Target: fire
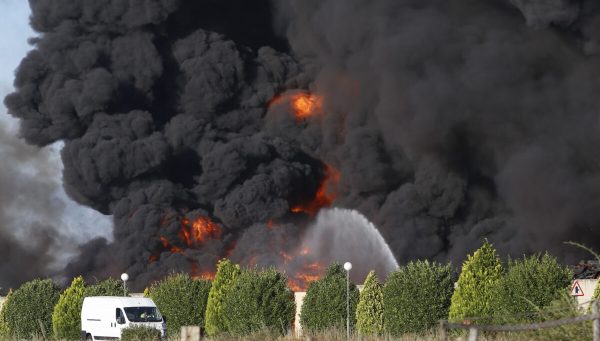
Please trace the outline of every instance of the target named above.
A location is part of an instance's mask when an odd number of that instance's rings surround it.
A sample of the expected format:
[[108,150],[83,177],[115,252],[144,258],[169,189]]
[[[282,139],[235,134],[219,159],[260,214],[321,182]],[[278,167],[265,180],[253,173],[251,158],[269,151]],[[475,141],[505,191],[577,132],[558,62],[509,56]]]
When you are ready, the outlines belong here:
[[322,108],[323,97],[317,95],[306,93],[298,93],[292,97],[292,106],[295,115],[298,120],[302,120],[313,115]]
[[311,249],[305,246],[295,249],[296,250],[279,251],[279,256],[281,257],[282,263],[280,270],[284,271],[289,274],[288,281],[288,286],[294,291],[306,291],[310,283],[321,278],[325,271],[323,263],[316,261],[314,255],[311,254]]
[[164,248],[168,248],[169,247],[169,243],[166,237],[162,236],[159,237],[161,241]]
[[[181,219],[181,226],[177,234],[180,242],[170,240],[164,236],[159,236],[162,247],[158,252],[168,251],[172,253],[184,253],[184,248],[196,248],[203,245],[204,242],[209,239],[220,239],[222,235],[222,229],[216,224],[206,217],[198,217],[192,222],[186,218]],[[158,254],[155,253],[149,257],[148,262],[151,263],[156,261],[160,258]],[[166,220],[170,218],[163,218],[160,222],[162,227]]]
[[206,280],[214,280],[215,276],[215,273],[210,271],[203,271],[205,272],[201,272],[195,276],[192,277],[194,278]]
[[199,271],[198,269],[198,265],[196,262],[192,262],[191,267],[191,277],[195,279],[209,280],[213,280],[215,276],[215,271],[207,270],[203,271]]
[[320,184],[315,196],[311,201],[299,204],[292,207],[291,210],[294,213],[305,213],[311,216],[315,216],[321,208],[328,207],[333,203],[337,196],[334,190],[340,180],[341,176],[339,171],[331,166],[326,165],[325,176],[324,180]]
[[281,250],[280,255],[284,260],[284,264],[285,262],[286,264],[292,260],[294,258],[291,255],[283,251],[282,252]]
[[310,283],[319,279],[320,279],[324,271],[324,267],[322,263],[318,262],[314,262],[306,264],[292,277],[288,279],[288,284],[293,291],[305,291]]
[[270,230],[274,229],[275,228],[279,226],[275,223],[274,223],[272,219],[269,219],[266,224],[267,228]]
[[206,217],[199,217],[191,223],[188,219],[183,219],[181,228],[178,234],[179,238],[189,247],[198,246],[208,239],[220,239],[222,234],[221,228]]
[[295,117],[298,121],[302,121],[322,111],[323,102],[323,98],[322,96],[306,92],[299,92],[291,94],[278,95],[271,99],[266,105],[269,107],[283,103],[288,104],[293,112]]

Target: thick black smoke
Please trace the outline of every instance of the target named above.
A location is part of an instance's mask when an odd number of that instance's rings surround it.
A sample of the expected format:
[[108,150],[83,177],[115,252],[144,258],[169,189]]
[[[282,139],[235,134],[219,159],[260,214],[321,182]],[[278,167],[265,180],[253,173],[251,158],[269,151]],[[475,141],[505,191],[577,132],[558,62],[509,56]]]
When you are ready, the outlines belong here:
[[296,140],[320,141],[318,148],[337,160],[340,167],[345,192],[338,205],[356,207],[374,219],[400,261],[421,257],[460,260],[486,237],[504,252],[514,255],[548,249],[568,258],[572,251],[561,246],[562,241],[575,240],[598,247],[600,243],[600,218],[599,107],[600,63],[598,47],[600,36],[600,6],[594,1],[541,0],[435,1],[280,1],[278,27],[286,34],[293,53],[312,66],[313,89],[325,97],[327,117],[318,131],[298,130]]
[[[63,140],[64,186],[74,200],[114,216],[114,243],[98,239],[81,246],[81,256],[67,267],[66,273],[100,277],[128,271],[139,288],[149,280],[173,270],[200,271],[212,268],[218,258],[229,255],[242,263],[259,252],[262,238],[289,248],[301,236],[301,218],[290,209],[314,196],[330,165],[342,172],[335,205],[358,209],[375,221],[400,262],[419,257],[460,260],[486,236],[505,253],[515,254],[549,249],[569,258],[561,242],[572,239],[600,247],[600,200],[599,109],[600,61],[597,54],[600,37],[600,7],[590,0],[406,0],[362,1],[358,0],[248,1],[141,0],[117,1],[30,0],[32,27],[41,34],[19,68],[15,82],[17,91],[4,100],[12,115],[21,119],[21,134],[30,144],[43,145]],[[271,104],[274,97],[299,91],[310,90],[324,97],[322,113],[302,121],[294,118],[288,104]],[[188,244],[182,236],[182,223],[209,216],[223,231],[221,237]],[[269,229],[271,221],[287,226],[294,227]],[[259,263],[278,252],[270,250]]]

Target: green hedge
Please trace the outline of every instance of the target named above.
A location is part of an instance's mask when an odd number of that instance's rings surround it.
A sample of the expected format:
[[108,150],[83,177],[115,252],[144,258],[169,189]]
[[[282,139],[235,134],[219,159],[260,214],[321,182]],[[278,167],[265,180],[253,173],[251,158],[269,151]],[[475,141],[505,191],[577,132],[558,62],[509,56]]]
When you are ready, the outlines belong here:
[[13,335],[19,338],[30,338],[34,335],[39,335],[44,334],[48,336],[52,335],[52,312],[59,298],[60,290],[56,284],[50,279],[43,280],[37,279],[24,284],[11,295],[11,299],[5,303],[5,313],[4,317],[9,331]]
[[484,243],[472,256],[470,254],[464,264],[458,280],[456,289],[452,297],[449,315],[449,320],[459,320],[474,317],[478,317],[480,323],[486,323],[492,321],[492,316],[496,314],[498,308],[496,303],[498,291],[501,284],[503,273],[503,269],[496,251],[492,245],[486,239]]
[[10,289],[7,295],[0,311],[0,339],[9,338],[12,334],[7,323],[6,318],[6,307],[10,304],[8,304],[12,299],[13,291],[14,290]]
[[85,283],[83,277],[79,276],[73,280],[70,286],[61,294],[52,314],[52,322],[54,335],[57,339],[78,340],[82,337],[80,336],[81,326],[81,309],[85,293]]
[[123,282],[112,278],[108,278],[95,284],[87,287],[85,293],[85,297],[96,296],[123,296],[124,293],[123,288]]
[[445,319],[448,315],[449,308],[453,290],[453,269],[450,264],[444,265],[426,260],[411,262],[390,274],[383,289],[385,331],[393,335],[400,335],[406,333],[419,333],[429,329],[436,325],[440,319]]
[[178,333],[182,326],[199,325],[204,327],[204,315],[209,292],[211,285],[210,281],[192,279],[188,274],[173,274],[158,282],[153,283],[148,290],[148,295],[155,302],[162,314],[167,317],[167,329],[172,333]]
[[365,280],[363,289],[360,293],[360,297],[358,302],[356,315],[358,332],[363,335],[377,335],[382,334],[384,327],[384,314],[383,287],[379,281],[374,271],[371,271]]
[[160,341],[160,331],[154,328],[149,327],[145,326],[137,326],[133,327],[129,327],[122,330],[121,341]]
[[[304,301],[301,313],[300,320],[303,330],[310,332],[316,332],[331,328],[341,328],[346,329],[346,319],[347,315],[346,298],[346,273],[340,264],[333,264],[328,268],[324,277],[319,280],[312,282],[307,291]],[[350,321],[351,329],[355,324],[356,312],[356,308],[359,298],[359,293],[355,285],[351,282],[350,287]]]
[[564,291],[569,288],[573,273],[566,267],[559,264],[555,258],[546,253],[542,255],[535,255],[517,260],[509,260],[508,269],[500,284],[497,300],[497,322],[530,321],[539,309],[547,306],[552,302],[560,298]]
[[214,280],[210,289],[205,316],[205,327],[206,333],[210,336],[214,336],[222,333],[227,332],[226,319],[223,312],[223,302],[228,292],[234,284],[236,279],[240,273],[240,266],[226,259],[218,261],[217,270]]
[[273,269],[268,269],[261,272],[257,272],[253,270],[244,270],[239,276],[232,287],[228,292],[223,302],[223,311],[226,318],[227,331],[231,334],[240,336],[247,335],[254,332],[267,330],[284,335],[291,326],[295,313],[294,295],[287,286],[287,277]]

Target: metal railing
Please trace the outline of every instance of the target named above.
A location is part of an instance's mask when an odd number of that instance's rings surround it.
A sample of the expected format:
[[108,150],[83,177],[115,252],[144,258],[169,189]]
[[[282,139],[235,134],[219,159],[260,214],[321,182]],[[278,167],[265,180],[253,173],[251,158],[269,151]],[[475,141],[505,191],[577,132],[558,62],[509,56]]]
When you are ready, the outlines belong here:
[[469,320],[462,323],[455,323],[444,320],[440,320],[439,331],[439,341],[448,341],[448,331],[454,329],[460,329],[469,331],[468,341],[477,341],[480,332],[517,332],[537,330],[542,329],[559,327],[564,325],[578,323],[588,321],[593,321],[592,325],[593,333],[593,341],[600,341],[600,316],[598,308],[598,301],[594,300],[592,303],[592,313],[574,317],[562,318],[557,320],[531,323],[526,324],[504,325],[483,325],[472,324]]

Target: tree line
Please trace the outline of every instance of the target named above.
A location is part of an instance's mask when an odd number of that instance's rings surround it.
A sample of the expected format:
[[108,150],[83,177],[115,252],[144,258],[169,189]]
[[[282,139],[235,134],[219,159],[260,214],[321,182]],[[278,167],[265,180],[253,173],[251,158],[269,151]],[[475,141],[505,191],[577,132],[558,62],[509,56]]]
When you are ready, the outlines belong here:
[[[425,332],[436,326],[440,319],[481,323],[505,323],[533,321],[540,318],[543,309],[564,300],[572,278],[572,272],[547,253],[509,260],[503,265],[493,245],[486,240],[483,245],[465,260],[459,275],[452,265],[424,260],[413,261],[398,268],[382,283],[373,271],[369,273],[360,292],[352,282],[349,289],[350,324],[352,330],[364,335],[397,335]],[[215,277],[212,281],[193,278],[184,273],[174,274],[153,283],[144,291],[144,295],[152,298],[167,319],[167,327],[170,333],[176,333],[185,325],[200,325],[208,336],[230,335],[241,336],[264,330],[284,336],[292,327],[296,309],[293,292],[288,288],[286,275],[274,269],[243,268],[226,259],[218,262]],[[27,338],[35,334],[52,334],[56,339],[80,340],[80,313],[83,300],[85,296],[123,296],[122,283],[114,279],[108,279],[93,285],[87,285],[82,277],[78,277],[63,291],[50,279],[37,279],[26,283],[14,291],[10,291],[0,313],[0,335]],[[346,329],[346,273],[339,264],[331,264],[322,278],[309,284],[300,315],[300,323],[305,333],[314,333],[333,328]]]

